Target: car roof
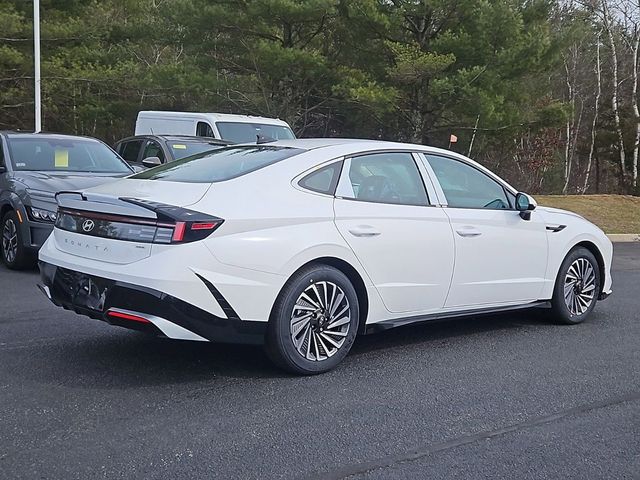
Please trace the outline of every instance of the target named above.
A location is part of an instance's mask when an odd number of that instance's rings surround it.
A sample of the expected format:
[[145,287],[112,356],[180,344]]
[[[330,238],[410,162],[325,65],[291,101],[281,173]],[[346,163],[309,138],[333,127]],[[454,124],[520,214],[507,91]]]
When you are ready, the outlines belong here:
[[187,112],[165,111],[140,111],[138,114],[138,119],[146,117],[163,117],[167,118],[172,117],[182,118],[205,119],[212,120],[215,122],[224,122],[257,123],[290,127],[284,120],[276,118],[236,114],[230,114],[215,112]]
[[88,136],[55,133],[41,132],[36,133],[32,132],[16,131],[0,131],[0,134],[3,134],[10,138],[33,138],[38,137],[50,139],[74,139],[91,140],[100,142],[100,140],[96,138]]

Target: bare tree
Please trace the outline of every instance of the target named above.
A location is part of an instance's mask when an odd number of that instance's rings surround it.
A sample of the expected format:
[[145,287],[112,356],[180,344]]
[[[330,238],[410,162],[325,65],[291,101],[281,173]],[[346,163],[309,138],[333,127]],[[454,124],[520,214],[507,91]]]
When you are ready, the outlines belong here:
[[601,10],[603,26],[608,38],[611,52],[612,72],[612,84],[613,82],[611,101],[612,109],[614,117],[616,132],[618,143],[620,180],[623,186],[626,184],[625,178],[626,170],[625,164],[626,162],[624,140],[620,116],[618,95],[620,86],[619,81],[618,48],[615,40],[614,31],[614,24],[607,0],[602,0],[601,5]]
[[596,41],[596,64],[595,68],[596,78],[596,93],[594,101],[594,114],[592,122],[590,147],[587,162],[586,172],[582,191],[583,195],[587,190],[589,186],[589,181],[595,147],[596,133],[597,121],[598,123],[600,97],[602,93],[602,72],[600,55],[601,39],[601,34],[599,31]]

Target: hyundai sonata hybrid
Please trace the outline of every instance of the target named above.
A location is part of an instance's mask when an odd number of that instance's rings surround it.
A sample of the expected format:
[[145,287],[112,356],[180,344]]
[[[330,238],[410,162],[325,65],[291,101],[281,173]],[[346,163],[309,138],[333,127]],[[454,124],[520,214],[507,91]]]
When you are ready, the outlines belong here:
[[563,324],[580,324],[593,310],[597,301],[611,294],[612,245],[600,229],[574,213],[540,206],[476,162],[452,152],[418,145],[346,139],[308,139],[226,147],[153,168],[118,181],[79,192],[59,192],[55,230],[40,251],[41,289],[57,305],[105,322],[175,339],[264,344],[271,359],[281,367],[298,374],[315,374],[334,368],[347,354],[357,336],[415,322],[532,307],[548,307],[549,316]]

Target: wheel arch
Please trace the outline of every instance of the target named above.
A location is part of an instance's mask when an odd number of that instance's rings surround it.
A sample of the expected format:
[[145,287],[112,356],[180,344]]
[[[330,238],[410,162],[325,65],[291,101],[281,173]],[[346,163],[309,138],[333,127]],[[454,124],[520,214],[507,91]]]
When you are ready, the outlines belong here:
[[572,247],[571,247],[567,253],[567,255],[571,252],[577,248],[581,247],[585,248],[591,252],[595,257],[597,262],[600,275],[600,284],[599,289],[598,296],[601,294],[605,283],[606,271],[604,257],[600,250],[595,243],[588,240],[584,240],[577,243]]
[[[369,307],[369,300],[365,282],[358,270],[345,260],[337,257],[329,256],[322,256],[310,260],[300,266],[293,272],[289,278],[291,278],[301,270],[311,265],[327,265],[337,269],[345,275],[351,282],[357,294],[359,310],[359,315],[358,334],[364,333],[365,326],[368,315]],[[284,284],[278,295],[279,296],[284,288]]]
[[[572,252],[577,248],[585,248],[591,252],[596,259],[598,263],[598,270],[600,274],[600,290],[598,293],[598,297],[602,292],[603,287],[604,289],[604,283],[606,275],[606,270],[604,261],[604,257],[602,253],[596,244],[589,240],[582,240],[571,247],[567,252],[562,259],[563,263],[565,258]],[[562,265],[562,261],[556,274],[556,282]]]

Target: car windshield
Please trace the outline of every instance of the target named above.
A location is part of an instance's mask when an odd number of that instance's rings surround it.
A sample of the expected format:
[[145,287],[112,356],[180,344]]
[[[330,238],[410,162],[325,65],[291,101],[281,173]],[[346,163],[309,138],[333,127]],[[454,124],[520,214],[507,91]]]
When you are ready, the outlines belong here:
[[276,140],[281,140],[294,139],[295,136],[289,127],[285,126],[254,123],[230,122],[215,122],[222,139],[237,143],[247,143],[256,142],[258,135]]
[[136,179],[163,180],[167,181],[197,183],[209,183],[223,181],[238,177],[298,154],[304,150],[292,148],[260,145],[254,146],[238,146],[222,148],[172,162],[144,171],[130,177]]
[[100,141],[84,138],[72,138],[50,137],[35,135],[30,137],[8,136],[8,142],[11,161],[14,170],[23,171],[39,171],[117,173],[128,174],[133,170],[114,152]]
[[216,149],[224,147],[223,145],[206,142],[197,142],[167,141],[166,144],[172,152],[175,160],[177,160]]

